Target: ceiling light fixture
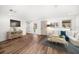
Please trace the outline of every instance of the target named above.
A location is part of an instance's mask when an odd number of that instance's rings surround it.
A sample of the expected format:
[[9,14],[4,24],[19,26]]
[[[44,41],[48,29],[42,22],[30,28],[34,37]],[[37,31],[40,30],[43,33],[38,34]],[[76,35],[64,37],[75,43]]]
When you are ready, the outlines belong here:
[[17,12],[12,9],[11,9],[8,11],[16,13]]

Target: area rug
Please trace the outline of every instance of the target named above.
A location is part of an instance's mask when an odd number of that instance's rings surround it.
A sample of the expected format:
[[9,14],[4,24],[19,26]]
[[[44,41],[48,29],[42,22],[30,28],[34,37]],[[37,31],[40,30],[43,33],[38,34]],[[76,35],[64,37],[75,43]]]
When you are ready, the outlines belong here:
[[63,45],[65,44],[55,43],[51,42],[46,39],[48,38],[45,38],[45,39],[41,41],[41,45],[42,44],[49,47],[54,48],[61,49],[59,50],[64,50],[66,52],[64,53],[71,54],[79,54],[79,47],[74,46],[74,45],[69,42],[68,41],[68,46]]

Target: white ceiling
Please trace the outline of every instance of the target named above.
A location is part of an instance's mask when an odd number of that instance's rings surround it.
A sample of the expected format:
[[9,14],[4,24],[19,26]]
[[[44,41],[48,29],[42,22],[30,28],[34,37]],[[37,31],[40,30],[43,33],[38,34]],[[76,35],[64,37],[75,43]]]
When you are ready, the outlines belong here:
[[[15,10],[17,15],[18,14],[20,18],[25,19],[23,20],[28,19],[35,19],[42,18],[47,17],[45,18],[58,17],[67,16],[71,15],[75,15],[79,13],[79,6],[77,5],[23,5],[15,6],[17,5],[12,6],[8,5],[10,6],[0,6],[0,9],[3,7],[7,9],[9,12],[9,9],[13,9],[14,12]],[[4,10],[5,10],[5,9],[4,8]]]

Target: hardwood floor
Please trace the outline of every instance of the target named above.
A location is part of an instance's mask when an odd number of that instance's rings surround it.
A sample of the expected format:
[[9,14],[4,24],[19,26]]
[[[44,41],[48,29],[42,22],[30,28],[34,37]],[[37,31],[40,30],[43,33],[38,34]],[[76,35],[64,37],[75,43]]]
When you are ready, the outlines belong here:
[[42,44],[41,45],[41,41],[45,38],[47,37],[45,36],[44,36],[40,35],[42,36],[38,35],[27,34],[27,35],[21,38],[18,38],[10,41],[6,43],[0,44],[0,53],[3,54],[64,54],[65,52],[59,49],[54,48],[46,46]]

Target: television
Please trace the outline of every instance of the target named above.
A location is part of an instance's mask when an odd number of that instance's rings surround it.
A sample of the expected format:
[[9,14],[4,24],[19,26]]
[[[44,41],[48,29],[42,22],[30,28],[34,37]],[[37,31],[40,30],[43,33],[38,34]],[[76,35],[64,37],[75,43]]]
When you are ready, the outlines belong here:
[[10,19],[10,27],[21,27],[21,21]]

